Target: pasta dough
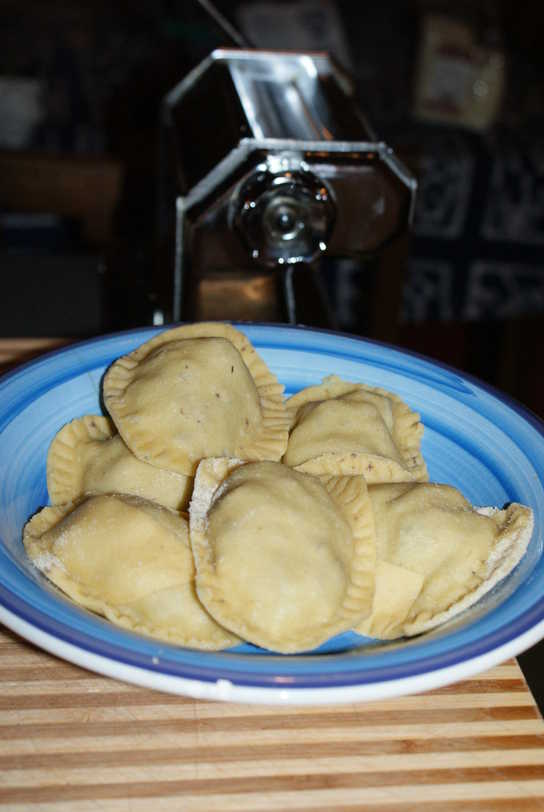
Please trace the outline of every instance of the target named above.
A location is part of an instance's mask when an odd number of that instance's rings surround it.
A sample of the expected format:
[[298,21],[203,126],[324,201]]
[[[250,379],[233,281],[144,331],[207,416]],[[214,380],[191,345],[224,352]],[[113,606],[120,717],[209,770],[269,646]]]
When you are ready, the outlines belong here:
[[355,630],[365,636],[384,639],[393,639],[403,636],[403,626],[423,586],[424,576],[420,573],[384,560],[377,559],[376,563],[375,582],[375,591],[372,612],[366,619],[358,624]]
[[242,464],[235,460],[204,460],[198,468],[190,511],[190,533],[197,571],[196,583],[199,597],[208,610],[220,623],[254,644],[285,653],[312,649],[334,635],[351,627],[356,619],[368,614],[372,604],[375,559],[373,524],[364,477],[329,477],[322,480],[296,472],[279,463],[267,462]]
[[423,428],[418,416],[397,396],[384,390],[341,380],[335,376],[328,376],[321,385],[302,390],[287,401],[291,429],[286,452],[282,461],[298,470],[316,474],[339,472],[346,474],[364,474],[368,483],[397,482],[428,479],[426,466],[420,451],[420,445]]
[[204,323],[175,328],[158,335],[112,365],[104,378],[104,402],[119,432],[132,452],[144,462],[192,476],[200,459],[213,456],[239,456],[246,459],[280,459],[287,444],[287,419],[281,386],[244,335],[227,324]]
[[[532,512],[527,508],[514,503],[504,510],[490,509],[474,509],[457,489],[446,485],[419,483],[371,485],[368,490],[374,512],[377,562],[386,562],[388,568],[377,563],[382,575],[377,580],[376,597],[371,617],[355,628],[362,633],[385,638],[417,634],[441,624],[474,603],[512,570],[525,552],[532,530]],[[402,592],[406,599],[396,606],[394,596]]]
[[237,638],[215,622],[197,600],[194,583],[194,564],[189,544],[187,519],[179,514],[135,497],[123,495],[95,495],[75,505],[45,507],[25,525],[23,541],[30,559],[53,583],[79,604],[106,617],[117,625],[170,642],[202,649],[222,649],[238,642]]
[[55,437],[49,449],[47,460],[47,487],[52,504],[57,505],[77,500],[88,493],[126,493],[148,499],[169,508],[179,510],[187,507],[192,490],[193,478],[147,464],[132,454],[116,431],[111,420],[101,416],[88,415],[66,424]]

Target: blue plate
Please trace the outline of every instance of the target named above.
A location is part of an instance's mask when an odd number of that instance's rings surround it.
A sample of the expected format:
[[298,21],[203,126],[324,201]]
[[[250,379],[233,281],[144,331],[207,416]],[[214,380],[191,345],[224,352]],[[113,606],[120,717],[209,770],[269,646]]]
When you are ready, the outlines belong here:
[[0,383],[0,618],[8,627],[47,650],[90,669],[137,684],[197,697],[259,702],[314,703],[373,699],[428,689],[472,675],[518,653],[544,637],[544,562],[542,556],[542,513],[544,505],[544,425],[514,402],[459,372],[385,345],[322,331],[280,326],[239,325],[291,394],[334,373],[347,380],[364,382],[394,391],[421,414],[425,429],[422,449],[432,480],[456,485],[475,506],[500,506],[512,500],[531,506],[535,515],[535,530],[527,553],[516,569],[475,606],[445,626],[412,640],[382,643],[348,633],[335,638],[315,652],[294,656],[277,656],[247,645],[215,654],[176,647],[124,631],[69,602],[27,562],[20,537],[26,519],[48,501],[45,474],[48,445],[61,426],[75,417],[100,411],[101,377],[109,364],[158,332],[154,327],[99,338],[52,353],[5,376]]

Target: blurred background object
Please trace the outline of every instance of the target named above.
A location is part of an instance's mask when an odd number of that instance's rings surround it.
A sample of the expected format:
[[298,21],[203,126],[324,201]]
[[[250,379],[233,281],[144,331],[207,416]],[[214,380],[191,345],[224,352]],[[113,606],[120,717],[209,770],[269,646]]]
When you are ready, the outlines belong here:
[[414,112],[416,117],[432,122],[441,122],[480,131],[488,130],[495,122],[503,99],[505,59],[500,28],[497,18],[496,7],[490,2],[481,7],[471,6],[472,13],[463,15],[463,7],[457,7],[453,13],[424,11],[421,19],[414,99]]

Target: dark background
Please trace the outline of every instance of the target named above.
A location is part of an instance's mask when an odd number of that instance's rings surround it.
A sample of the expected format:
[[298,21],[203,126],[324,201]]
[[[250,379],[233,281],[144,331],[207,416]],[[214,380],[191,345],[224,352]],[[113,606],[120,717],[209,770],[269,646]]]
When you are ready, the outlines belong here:
[[[418,177],[419,189],[414,229],[398,269],[379,268],[401,289],[388,317],[388,340],[457,366],[506,391],[544,418],[544,385],[541,371],[544,301],[544,51],[541,38],[544,16],[542,3],[493,0],[457,4],[419,0],[320,1],[283,4],[286,18],[297,7],[297,26],[257,28],[250,33],[257,46],[331,48],[354,77],[359,104],[381,137],[393,146]],[[158,114],[161,98],[197,63],[226,39],[195,2],[175,0],[44,2],[0,1],[0,336],[88,336],[150,323],[154,305],[157,267],[157,225]],[[425,21],[436,11],[469,27],[480,46],[500,55],[505,67],[500,107],[485,126],[476,130],[461,119],[444,122],[418,116],[418,67],[423,47]],[[367,316],[373,305],[365,301],[364,266],[340,272],[332,293],[343,330],[383,339],[379,323]],[[247,26],[249,3],[216,2],[236,26]],[[539,697],[540,654],[538,648],[521,660]]]

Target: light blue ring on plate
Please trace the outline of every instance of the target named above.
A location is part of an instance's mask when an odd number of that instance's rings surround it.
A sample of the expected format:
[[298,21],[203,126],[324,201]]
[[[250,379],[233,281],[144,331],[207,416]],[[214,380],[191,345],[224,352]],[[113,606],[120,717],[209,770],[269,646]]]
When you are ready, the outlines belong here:
[[58,350],[7,375],[0,383],[0,604],[18,617],[62,641],[111,660],[178,677],[209,682],[225,679],[242,686],[290,688],[334,688],[414,677],[470,660],[512,641],[544,620],[544,563],[542,555],[542,512],[544,504],[544,425],[518,404],[477,380],[448,367],[380,343],[324,331],[275,325],[236,325],[245,332],[286,387],[287,394],[320,381],[323,375],[334,373],[349,380],[359,380],[394,390],[421,414],[426,430],[423,447],[431,475],[458,486],[476,504],[501,504],[507,501],[522,501],[535,511],[535,529],[529,552],[517,569],[462,619],[428,635],[402,643],[378,644],[349,633],[340,636],[318,653],[281,657],[246,646],[239,652],[209,653],[178,648],[123,631],[70,603],[41,578],[27,562],[19,539],[24,520],[46,500],[45,457],[50,439],[66,420],[97,408],[100,377],[108,364],[161,330],[146,328],[102,337]]

